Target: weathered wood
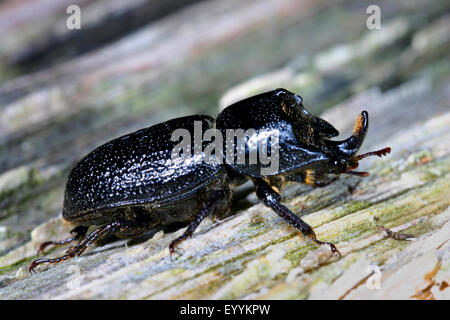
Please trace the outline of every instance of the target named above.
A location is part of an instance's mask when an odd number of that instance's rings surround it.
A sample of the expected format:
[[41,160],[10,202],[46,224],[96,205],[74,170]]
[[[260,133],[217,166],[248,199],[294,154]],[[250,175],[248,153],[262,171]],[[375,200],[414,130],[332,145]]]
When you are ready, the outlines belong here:
[[[13,78],[0,86],[7,103],[0,111],[0,299],[47,298],[57,299],[102,298],[157,299],[450,299],[450,265],[450,110],[449,17],[445,13],[446,1],[432,1],[421,7],[407,8],[406,4],[383,8],[383,29],[371,31],[365,28],[365,5],[357,15],[350,9],[340,9],[327,2],[320,11],[310,3],[287,1],[248,2],[248,10],[239,11],[228,2],[218,1],[215,5],[205,2],[169,17],[123,40],[148,51],[139,56],[122,50],[128,46],[117,42],[108,48],[112,57],[131,58],[123,69],[98,52],[25,76],[23,82]],[[321,240],[334,242],[342,254],[340,261],[331,256],[328,247],[318,247],[303,237],[269,209],[258,203],[254,192],[236,202],[234,212],[227,217],[207,218],[191,238],[182,243],[183,254],[171,261],[168,246],[184,229],[165,234],[161,231],[139,243],[122,240],[93,247],[81,256],[54,266],[39,265],[37,274],[29,275],[26,270],[41,242],[66,237],[70,227],[62,225],[59,217],[66,174],[71,165],[85,153],[110,138],[169,117],[208,110],[212,115],[217,115],[216,100],[222,105],[275,87],[285,87],[302,95],[308,107],[336,126],[344,138],[350,134],[354,121],[361,110],[369,110],[370,128],[361,153],[390,145],[393,153],[383,158],[367,158],[361,162],[361,169],[372,173],[368,178],[345,176],[325,188],[316,189],[296,184],[286,186],[284,203],[313,227]],[[230,22],[237,13],[248,19],[233,27],[240,31],[216,50],[216,40],[229,35],[227,27],[210,30],[204,38],[175,35],[165,40],[166,53],[183,55],[174,65],[167,60],[154,70],[144,68],[158,56],[144,57],[154,48],[142,39],[196,15],[206,14],[215,7],[221,14],[193,25],[194,31],[200,31],[208,21]],[[207,44],[199,56],[177,50],[174,44],[182,38],[186,49],[200,38]],[[396,240],[377,230],[379,226],[415,236],[412,240]],[[254,60],[255,48],[271,48],[254,66],[246,67],[247,63]],[[304,35],[319,28],[330,32],[313,40]],[[220,96],[224,89],[256,74],[260,75],[242,83]],[[299,19],[289,7],[306,8]],[[55,249],[45,254],[52,257],[60,255],[65,249]],[[344,35],[336,27],[336,21],[349,33]],[[74,82],[68,81],[68,70],[73,70]],[[368,289],[376,285],[379,272],[379,289]],[[22,94],[11,99],[14,90]],[[159,114],[172,105],[171,112]],[[114,80],[118,74],[126,80]],[[275,36],[266,36],[271,29]]]

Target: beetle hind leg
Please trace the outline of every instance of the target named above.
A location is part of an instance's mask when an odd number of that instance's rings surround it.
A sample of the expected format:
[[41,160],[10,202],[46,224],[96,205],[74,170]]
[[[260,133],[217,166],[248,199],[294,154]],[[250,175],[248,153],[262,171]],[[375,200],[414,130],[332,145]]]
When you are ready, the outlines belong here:
[[29,273],[33,272],[36,267],[41,264],[46,263],[58,263],[80,255],[84,252],[85,249],[101,238],[114,233],[122,226],[122,222],[113,222],[106,225],[100,227],[85,237],[75,246],[70,248],[66,253],[66,254],[60,257],[50,259],[46,258],[34,260],[31,264],[29,268]]
[[73,236],[63,240],[53,241],[47,241],[41,244],[37,252],[37,255],[44,251],[45,248],[51,245],[57,246],[61,246],[72,242],[80,239],[86,235],[88,228],[89,227],[81,226],[77,226],[77,227],[70,231],[70,233],[75,236]]

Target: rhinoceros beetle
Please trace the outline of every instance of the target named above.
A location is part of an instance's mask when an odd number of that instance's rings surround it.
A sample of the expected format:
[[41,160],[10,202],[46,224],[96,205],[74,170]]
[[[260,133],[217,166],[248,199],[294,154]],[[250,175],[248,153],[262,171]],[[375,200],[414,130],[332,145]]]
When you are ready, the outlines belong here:
[[[368,172],[357,172],[358,161],[372,155],[382,156],[390,152],[390,147],[356,156],[368,130],[368,113],[364,110],[355,122],[352,136],[342,141],[329,140],[339,133],[330,123],[309,113],[304,107],[302,97],[282,88],[248,98],[225,108],[216,119],[206,115],[195,115],[173,119],[120,137],[98,147],[82,159],[70,172],[65,191],[63,209],[63,219],[76,227],[71,231],[73,236],[65,240],[44,242],[38,250],[38,254],[50,245],[62,245],[78,240],[78,244],[72,247],[61,257],[50,259],[36,259],[29,267],[30,273],[38,265],[44,263],[57,263],[80,255],[85,249],[98,240],[111,235],[126,238],[137,237],[158,226],[169,226],[183,223],[188,225],[184,233],[169,245],[170,254],[174,252],[176,245],[193,234],[196,228],[207,215],[225,212],[230,209],[232,189],[248,180],[253,181],[258,198],[287,222],[319,245],[328,244],[333,252],[340,254],[334,244],[317,240],[312,228],[280,202],[280,189],[286,181],[302,182],[314,186],[321,187],[333,181],[328,175],[350,174],[367,177]],[[211,128],[225,135],[230,129],[243,130],[250,133],[240,145],[234,143],[231,149],[218,151],[224,155],[225,161],[204,161],[206,152],[187,153],[181,161],[173,157],[173,151],[177,144],[173,139],[173,132],[179,128],[189,135],[195,134],[199,126],[203,135]],[[239,151],[248,156],[262,146],[255,142],[264,132],[277,133],[277,140],[266,147],[271,154],[278,150],[278,166],[271,172],[263,174],[264,167],[261,162],[233,162]],[[207,147],[207,140],[190,146],[192,151],[199,143],[202,148]],[[99,227],[87,235],[89,226]]]

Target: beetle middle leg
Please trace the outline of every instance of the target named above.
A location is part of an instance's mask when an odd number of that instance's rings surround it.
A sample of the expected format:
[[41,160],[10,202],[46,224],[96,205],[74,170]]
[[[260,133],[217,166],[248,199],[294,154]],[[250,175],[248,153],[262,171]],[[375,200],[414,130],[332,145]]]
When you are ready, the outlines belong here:
[[207,215],[216,211],[220,206],[220,204],[229,199],[229,191],[225,190],[216,190],[211,193],[206,200],[202,205],[200,212],[196,215],[193,221],[191,221],[184,233],[179,237],[174,240],[170,243],[169,248],[170,254],[173,254],[175,251],[175,246],[182,241],[192,236],[192,235],[201,222]]
[[326,244],[330,246],[332,253],[338,253],[340,257],[341,255],[339,251],[334,244],[328,242],[324,242],[317,240],[316,235],[312,228],[300,218],[292,212],[285,206],[280,203],[281,198],[279,194],[274,191],[264,180],[260,179],[254,179],[256,187],[256,193],[258,197],[265,205],[273,210],[280,216],[288,223],[298,229],[306,236],[316,243],[320,245]]

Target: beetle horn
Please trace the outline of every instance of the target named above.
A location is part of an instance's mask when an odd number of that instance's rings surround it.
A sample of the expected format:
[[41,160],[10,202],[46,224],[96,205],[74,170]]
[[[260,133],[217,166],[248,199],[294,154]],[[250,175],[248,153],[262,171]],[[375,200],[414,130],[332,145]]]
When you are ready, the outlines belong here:
[[328,147],[339,153],[343,154],[347,157],[354,155],[358,151],[362,144],[366,135],[368,127],[369,122],[368,117],[368,111],[363,111],[354,124],[353,133],[348,139],[340,141],[336,141],[328,140],[325,141]]

